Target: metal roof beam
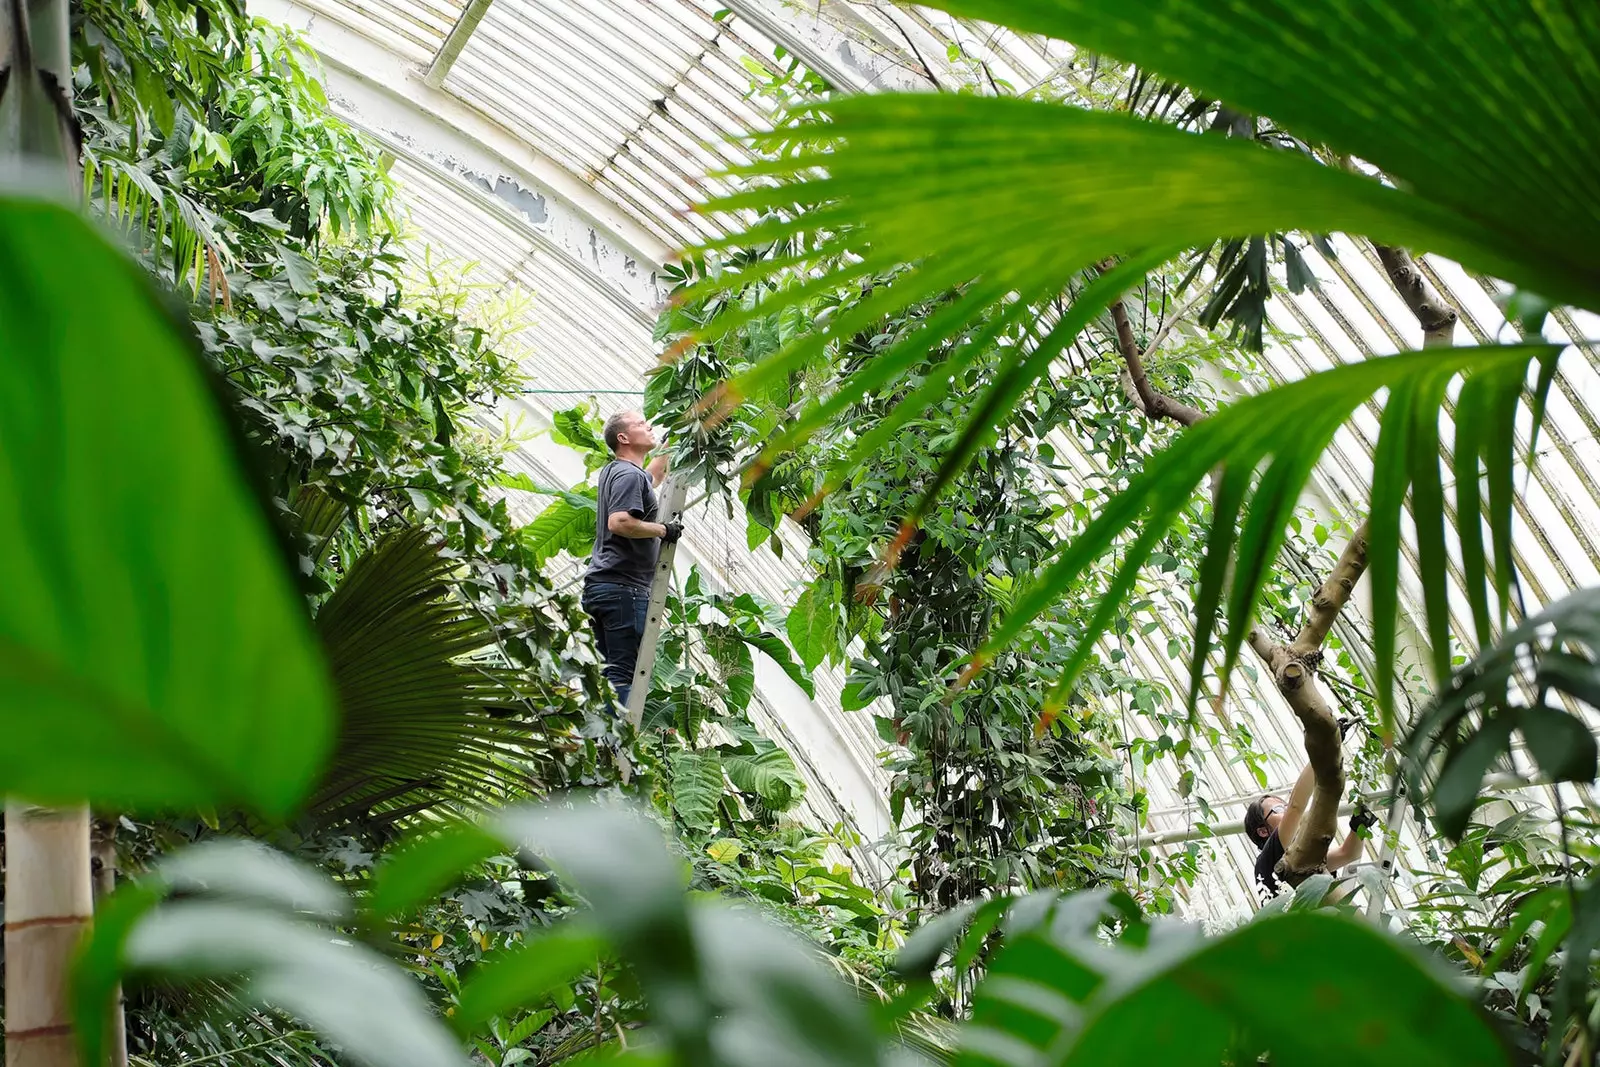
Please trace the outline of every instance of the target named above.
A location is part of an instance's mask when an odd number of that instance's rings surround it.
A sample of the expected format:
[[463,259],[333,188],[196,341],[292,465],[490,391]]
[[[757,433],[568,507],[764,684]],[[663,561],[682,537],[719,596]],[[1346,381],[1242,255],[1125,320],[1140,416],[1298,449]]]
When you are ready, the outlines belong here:
[[425,85],[433,89],[440,89],[454,64],[487,12],[492,0],[470,0],[436,53],[423,80]]
[[[823,17],[822,7],[834,8],[824,0],[815,11],[800,10],[780,0],[724,0],[725,6],[769,38],[799,58],[808,69],[824,78],[836,90],[851,92],[882,91],[923,91],[931,88],[926,80],[907,67],[870,49]],[[852,14],[841,10],[840,16],[852,22],[856,21]]]
[[371,39],[292,0],[253,0],[252,11],[301,32],[325,65],[323,84],[339,117],[405,154],[489,192],[515,209],[529,225],[574,262],[581,264],[643,311],[655,313],[664,301],[666,285],[656,277],[660,266],[674,258],[674,251],[581,179],[452,94],[425,84],[424,71]]

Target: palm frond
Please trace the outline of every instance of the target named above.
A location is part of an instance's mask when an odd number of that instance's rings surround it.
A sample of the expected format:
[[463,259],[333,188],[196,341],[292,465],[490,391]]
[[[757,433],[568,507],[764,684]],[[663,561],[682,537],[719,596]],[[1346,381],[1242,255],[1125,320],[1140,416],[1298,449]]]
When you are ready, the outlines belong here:
[[[1091,0],[932,0],[931,6],[1025,31],[1068,39],[1080,48],[1132,62],[1245,112],[1269,117],[1293,134],[1370,163],[1428,203],[1497,234],[1492,245],[1519,262],[1514,272],[1499,275],[1557,299],[1594,305],[1599,278],[1592,251],[1600,239],[1600,174],[1581,162],[1600,157],[1600,69],[1592,59],[1600,50],[1600,11],[1592,4],[1552,5],[1535,0],[1503,0],[1489,5],[1453,0],[1416,0],[1400,5],[1373,0],[1285,0],[1248,4],[1196,4],[1183,0],[1139,0],[1114,6]],[[1247,198],[1244,189],[1217,189],[1220,196]],[[1253,227],[1215,236],[1268,232]],[[1331,228],[1365,233],[1347,221]],[[1414,245],[1456,256],[1419,240]]]
[[1437,780],[1429,794],[1440,830],[1457,840],[1466,829],[1481,792],[1484,775],[1510,752],[1513,734],[1520,732],[1534,761],[1551,782],[1593,782],[1597,772],[1597,744],[1585,720],[1559,705],[1561,698],[1600,711],[1600,588],[1577,591],[1516,627],[1455,673],[1441,695],[1418,719],[1405,744],[1407,774],[1418,788],[1425,773],[1437,768]]
[[408,529],[386,535],[353,565],[318,613],[316,624],[337,688],[343,719],[334,761],[309,809],[314,818],[333,819],[384,811],[414,811],[450,797],[485,802],[495,796],[518,795],[527,785],[516,761],[540,733],[518,691],[516,676],[483,655],[494,643],[489,624],[451,597],[454,563],[441,555],[426,530]]
[[[1124,536],[1138,527],[1138,535],[1122,549],[1120,566],[1046,704],[1047,717],[1061,709],[1098,636],[1105,632],[1147,558],[1209,473],[1222,468],[1196,600],[1196,631],[1188,700],[1192,709],[1197,701],[1225,592],[1227,601],[1221,680],[1224,688],[1250,627],[1254,609],[1285,536],[1285,526],[1318,458],[1353,411],[1383,389],[1389,390],[1377,445],[1368,550],[1372,584],[1379,703],[1392,718],[1401,511],[1408,488],[1418,536],[1433,664],[1441,678],[1449,674],[1448,601],[1443,589],[1445,504],[1439,474],[1438,412],[1450,380],[1464,376],[1463,395],[1494,416],[1456,435],[1456,465],[1476,487],[1480,457],[1489,459],[1489,527],[1494,550],[1492,565],[1484,556],[1481,534],[1462,538],[1465,574],[1496,589],[1500,621],[1504,620],[1511,581],[1510,459],[1516,448],[1514,425],[1530,364],[1554,362],[1560,349],[1542,345],[1430,350],[1381,358],[1330,370],[1240,402],[1190,428],[1148,463],[1039,577],[998,627],[965,673],[968,678],[1018,635]],[[1486,631],[1494,621],[1486,589],[1471,596],[1477,625]],[[1457,519],[1463,529],[1486,521],[1478,514],[1461,511]]]
[[[812,252],[753,262],[692,287],[688,297],[792,275],[801,259],[813,269],[803,282],[766,298],[761,313],[776,313],[821,291],[867,277],[888,277],[849,310],[730,383],[719,399],[725,409],[880,317],[958,293],[905,339],[805,413],[754,465],[752,476],[867,391],[885,388],[926,355],[965,360],[964,343],[991,346],[1110,257],[1141,257],[1259,234],[1351,232],[1420,252],[1432,251],[1560,302],[1600,308],[1600,274],[1591,251],[1600,240],[1600,175],[1581,162],[1600,154],[1599,12],[1588,6],[1422,0],[1399,7],[1360,0],[1318,0],[1218,7],[1179,0],[1137,0],[1130,9],[1081,0],[936,0],[934,6],[1021,30],[1048,34],[1137,65],[1235,113],[1269,114],[1293,151],[1242,138],[1209,137],[1123,114],[1092,112],[1049,102],[958,94],[874,95],[829,100],[754,143],[770,157],[742,171],[744,187],[707,205],[708,212],[756,212],[761,219],[710,248],[778,243]],[[1215,461],[1229,460],[1201,609],[1216,606],[1235,541],[1245,562],[1229,603],[1230,666],[1269,557],[1316,457],[1354,405],[1390,382],[1376,380],[1327,407],[1309,404],[1304,425],[1277,419],[1274,400],[1249,408],[1263,423],[1191,432],[1185,446],[1204,443],[1207,456],[1167,457],[1157,467],[1177,496],[1114,500],[1090,540],[1075,544],[1004,632],[1009,637],[1147,509],[1147,530],[1160,531]],[[1386,421],[1372,528],[1380,682],[1388,705],[1397,603],[1399,509],[1409,489],[1419,515],[1419,552],[1436,673],[1448,666],[1442,495],[1432,425],[1449,377],[1472,368],[1457,357],[1442,377],[1409,363],[1394,384],[1410,383]],[[1477,516],[1479,464],[1487,470],[1489,528],[1496,564],[1491,583],[1502,605],[1510,587],[1511,431],[1529,351],[1471,356],[1487,373],[1467,375],[1455,457],[1460,511]],[[1027,372],[1009,371],[989,388],[937,481],[960,470],[972,448],[1010,409]],[[1241,243],[1211,317],[1234,316],[1252,336],[1264,279]],[[1461,549],[1479,639],[1490,627],[1482,528],[1467,522]],[[936,372],[870,434],[879,443],[940,395]],[[1014,347],[1014,365],[1047,365],[1060,327]],[[1301,148],[1312,143],[1342,166],[1324,166]],[[1280,453],[1266,428],[1300,441]],[[1231,526],[1248,498],[1253,505],[1242,533]],[[1254,463],[1274,457],[1252,495]],[[1141,560],[1158,534],[1148,532],[1132,549]],[[1326,380],[1341,391],[1362,373]],[[1130,588],[1136,572],[1123,569],[1116,588]],[[823,491],[841,482],[843,469],[829,472]],[[1459,47],[1439,48],[1441,26]],[[1093,300],[1068,313],[1097,314]]]
[[136,237],[137,244],[147,237],[151,243],[150,254],[155,261],[169,260],[173,284],[187,286],[197,298],[209,277],[213,289],[220,284],[226,295],[226,270],[237,267],[236,257],[220,234],[221,220],[178,188],[172,187],[158,176],[155,159],[138,163],[114,156],[85,151],[83,159],[84,199],[98,206],[105,218]]

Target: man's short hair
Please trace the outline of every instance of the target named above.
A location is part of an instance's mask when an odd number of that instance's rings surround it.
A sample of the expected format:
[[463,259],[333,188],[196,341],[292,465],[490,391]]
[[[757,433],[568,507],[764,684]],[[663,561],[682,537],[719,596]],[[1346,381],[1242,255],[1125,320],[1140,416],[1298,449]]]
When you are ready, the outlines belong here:
[[636,413],[628,411],[621,411],[615,413],[607,419],[603,432],[605,442],[609,450],[614,454],[617,450],[619,442],[618,438],[621,432],[628,432],[631,417]]
[[1247,807],[1244,819],[1244,826],[1246,834],[1258,850],[1265,849],[1266,838],[1257,832],[1267,825],[1266,821],[1265,804],[1267,797],[1264,795],[1252,801]]

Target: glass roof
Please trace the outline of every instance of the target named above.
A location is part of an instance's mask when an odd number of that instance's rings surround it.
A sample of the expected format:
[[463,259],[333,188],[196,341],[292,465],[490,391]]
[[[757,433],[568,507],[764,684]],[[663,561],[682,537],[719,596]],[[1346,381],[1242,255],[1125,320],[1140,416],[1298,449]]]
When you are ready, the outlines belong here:
[[[1043,87],[1067,97],[1091,90],[1098,71],[1069,47],[926,10],[873,2],[754,0],[255,0],[253,11],[302,30],[323,59],[335,110],[387,146],[411,221],[435,255],[468,264],[486,300],[524,292],[530,299],[513,332],[530,379],[530,392],[485,418],[520,417],[531,427],[547,426],[550,414],[591,394],[602,413],[638,406],[643,374],[656,360],[650,329],[666,292],[657,271],[676,249],[716,234],[715,223],[685,209],[723,187],[708,176],[744,158],[728,137],[764,123],[768,111],[751,82],[781,76],[791,56],[839,90],[976,88],[1016,94]],[[1520,467],[1517,548],[1531,608],[1600,578],[1600,356],[1585,345],[1562,359],[1535,467]],[[1338,238],[1336,259],[1304,250],[1320,285],[1270,304],[1272,323],[1289,339],[1270,342],[1260,387],[1375,354],[1420,346],[1421,332],[1364,242]],[[823,671],[812,701],[774,669],[757,673],[767,727],[788,737],[812,784],[811,813],[827,823],[850,821],[870,840],[888,833],[887,780],[875,757],[882,746],[868,714],[839,711],[840,676]],[[684,551],[716,585],[786,601],[806,579],[799,533],[781,561],[765,549],[746,552],[742,518],[704,507],[691,524]],[[1327,517],[1351,517],[1366,497],[1378,420],[1370,409],[1341,431],[1315,477],[1312,507]],[[1224,920],[1249,909],[1252,847],[1238,836],[1219,839],[1184,907],[1197,917]],[[1260,740],[1279,755],[1269,773],[1273,788],[1285,789],[1300,765],[1300,728],[1275,691],[1244,685],[1223,713],[1248,717]],[[1510,338],[1492,282],[1430,257],[1428,279],[1463,312],[1458,341]],[[1152,799],[1144,837],[1182,835],[1199,821],[1199,807],[1178,790],[1175,768],[1165,761],[1132,770]],[[1259,789],[1247,771],[1220,751],[1201,757],[1196,788],[1226,820]],[[1158,633],[1127,638],[1137,669],[1178,689],[1186,666],[1167,655],[1167,638],[1190,624],[1175,616]],[[574,457],[539,436],[523,442],[516,461],[532,475],[569,484],[584,474]],[[1600,336],[1600,320],[1561,313],[1548,331],[1555,338]],[[1403,560],[1402,607],[1418,618],[1419,588],[1413,557]],[[1097,463],[1058,433],[1057,450],[1088,477]],[[1154,736],[1156,724],[1131,715],[1128,729]],[[1349,611],[1339,625],[1359,630]],[[857,862],[876,865],[866,848]]]

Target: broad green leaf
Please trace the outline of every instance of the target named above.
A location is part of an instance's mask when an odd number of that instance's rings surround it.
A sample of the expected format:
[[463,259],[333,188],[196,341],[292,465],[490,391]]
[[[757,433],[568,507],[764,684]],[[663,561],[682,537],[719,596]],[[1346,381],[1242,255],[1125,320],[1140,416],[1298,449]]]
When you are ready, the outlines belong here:
[[[1267,115],[1298,136],[1365,160],[1394,177],[1433,212],[1450,212],[1466,228],[1482,227],[1477,255],[1411,237],[1392,242],[1442,252],[1557,299],[1594,307],[1600,283],[1591,250],[1600,242],[1600,176],[1573,161],[1600,157],[1600,115],[1592,105],[1600,77],[1600,19],[1591,5],[1555,5],[1526,0],[1482,4],[1457,0],[1412,0],[1404,4],[1301,0],[1288,5],[1196,4],[1183,0],[1140,0],[1115,6],[1089,0],[933,0],[935,8],[1069,41],[1083,49],[1136,63],[1250,114]],[[1216,237],[1312,226],[1308,220],[1285,227],[1248,226],[1217,230]],[[1351,219],[1325,228],[1381,236]],[[1229,201],[1255,195],[1237,184],[1222,192]]]
[[594,453],[608,453],[603,441],[594,432],[587,420],[588,410],[582,407],[559,410],[552,415],[553,434],[559,442],[579,450]]
[[238,804],[279,819],[303,801],[329,752],[334,720],[332,693],[290,574],[289,554],[272,536],[266,509],[245,483],[237,441],[186,330],[163,312],[141,273],[64,209],[12,199],[0,204],[0,445],[0,682],[6,694],[1,722],[7,741],[0,753],[0,791],[48,802],[94,801],[119,810],[172,810]]
[[684,751],[672,754],[671,800],[673,809],[687,826],[695,830],[704,831],[714,830],[718,824],[717,808],[724,791],[723,766],[716,753],[701,753]]
[[855,711],[864,709],[870,705],[874,697],[867,695],[865,691],[870,682],[865,679],[853,678],[847,681],[841,691],[840,700],[841,709],[847,711]]
[[839,595],[838,583],[824,576],[819,578],[802,593],[790,611],[787,622],[788,638],[807,670],[815,670],[838,646]]
[[604,953],[603,940],[582,926],[567,923],[521,944],[485,958],[463,984],[451,1023],[459,1034],[471,1035],[494,1018],[505,1016],[518,1007],[532,1007],[540,1004],[555,986],[569,984],[574,977],[594,966]]
[[720,838],[709,843],[704,850],[715,861],[724,864],[733,864],[744,851],[744,846],[737,838]]
[[484,860],[504,850],[505,844],[474,823],[452,823],[426,836],[412,839],[396,852],[386,857],[374,870],[364,903],[367,914],[380,919],[395,919],[434,900],[442,890],[458,881]]
[[[1091,937],[1030,936],[1006,948],[980,991],[960,1063],[967,1064],[1149,1065],[1215,1067],[1232,1048],[1235,1062],[1254,1062],[1257,1052],[1270,1051],[1272,1063],[1288,1065],[1502,1065],[1509,1062],[1494,1034],[1442,967],[1373,926],[1327,912],[1293,911],[1250,922],[1222,936],[1208,939],[1171,931],[1153,937],[1147,949],[1105,944]],[[1268,996],[1261,996],[1261,977],[1280,974]]]
[[591,500],[580,506],[562,498],[552,502],[529,523],[519,529],[518,535],[534,556],[536,564],[541,565],[563,550],[578,558],[586,558],[592,550],[596,529],[596,516],[595,503]]
[[314,296],[317,291],[317,266],[295,250],[283,245],[277,245],[277,257],[284,270],[284,275],[288,280],[294,293],[300,296]]
[[723,752],[722,767],[730,781],[741,791],[758,796],[770,810],[781,812],[789,810],[799,804],[805,793],[805,783],[790,754],[763,737],[755,754]]
[[755,634],[740,632],[746,643],[763,652],[779,666],[810,698],[815,696],[814,684],[807,669],[795,660],[788,646],[774,634],[765,631]]

